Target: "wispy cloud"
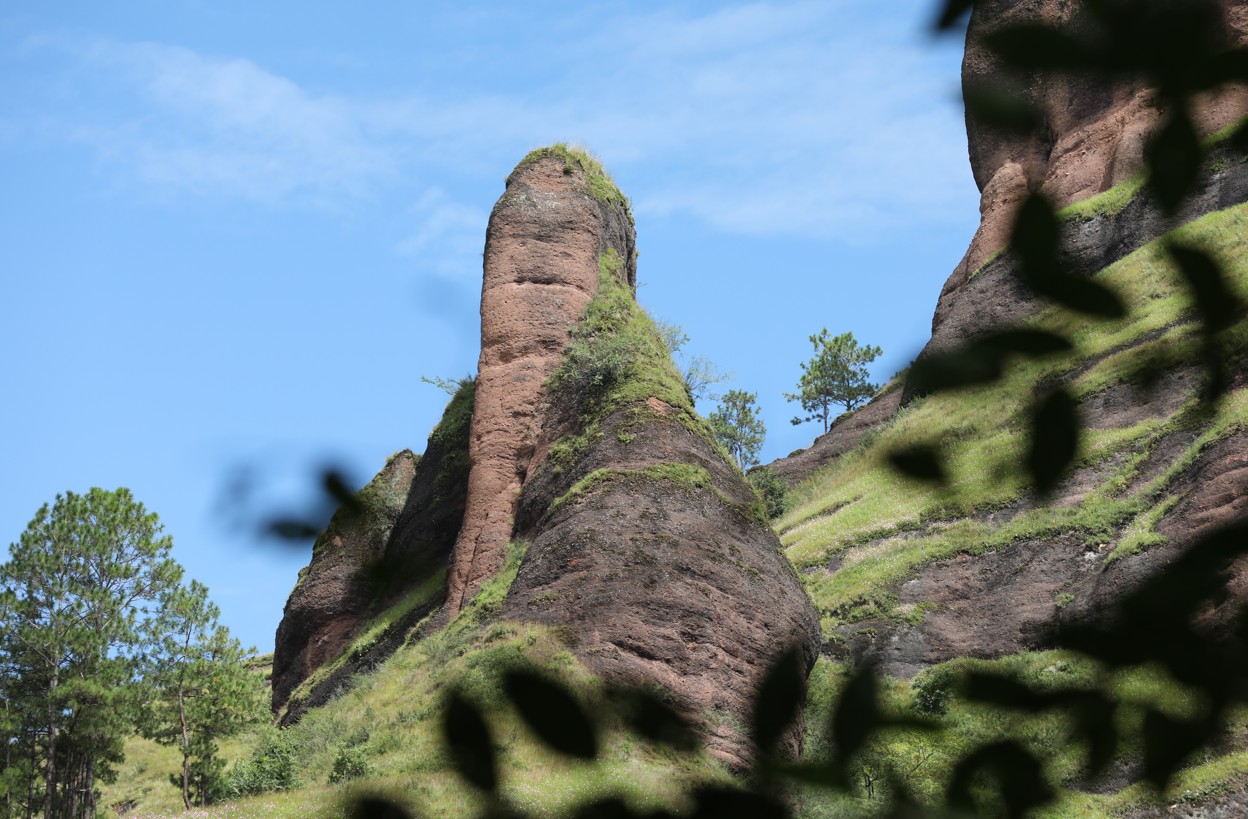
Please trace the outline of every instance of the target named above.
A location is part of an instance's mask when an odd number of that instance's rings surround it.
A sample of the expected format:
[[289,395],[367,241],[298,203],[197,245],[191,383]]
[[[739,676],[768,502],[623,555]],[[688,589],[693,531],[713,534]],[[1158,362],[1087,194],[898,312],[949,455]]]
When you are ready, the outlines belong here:
[[266,71],[248,59],[214,57],[176,46],[147,43],[131,44],[99,41],[85,51],[85,67],[92,71],[114,72],[137,96],[141,116],[124,122],[107,123],[80,132],[114,160],[128,165],[145,181],[211,194],[224,194],[275,203],[297,196],[361,193],[378,182],[394,177],[400,170],[392,151],[369,132],[355,102],[330,95],[313,95],[291,80]]
[[[638,211],[658,218],[682,213],[729,232],[856,239],[895,230],[914,219],[937,219],[968,204],[965,139],[946,58],[919,44],[893,16],[865,14],[857,3],[760,2],[703,13],[671,10],[644,14],[587,12],[514,41],[514,63],[543,65],[530,81],[497,84],[488,76],[447,76],[439,83],[378,97],[316,91],[243,57],[207,55],[176,46],[146,43],[95,42],[87,51],[83,71],[108,73],[132,99],[134,116],[90,123],[78,131],[107,158],[146,182],[176,189],[276,204],[403,190],[412,191],[414,229],[397,249],[437,257],[437,271],[453,276],[478,249],[484,213],[453,200],[444,192],[456,183],[452,172],[492,178],[531,146],[565,138],[591,146],[627,180]],[[902,0],[915,28],[928,3]]]

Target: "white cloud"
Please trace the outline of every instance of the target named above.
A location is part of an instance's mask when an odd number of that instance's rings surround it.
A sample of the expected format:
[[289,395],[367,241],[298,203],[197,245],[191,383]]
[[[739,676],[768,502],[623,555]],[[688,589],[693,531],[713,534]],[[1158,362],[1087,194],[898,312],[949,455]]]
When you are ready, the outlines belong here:
[[[427,188],[436,177],[445,188],[455,183],[452,170],[478,179],[501,174],[529,147],[562,139],[589,145],[623,176],[640,211],[657,216],[685,213],[721,229],[758,234],[833,237],[856,240],[973,207],[961,117],[952,102],[957,77],[948,73],[949,62],[899,28],[897,15],[870,14],[847,0],[818,3],[753,3],[700,14],[683,11],[615,15],[583,12],[529,38],[515,37],[513,60],[549,67],[541,80],[515,91],[479,78],[453,76],[385,98],[315,92],[246,58],[207,56],[178,46],[101,42],[88,50],[87,70],[115,73],[135,97],[140,113],[129,120],[97,123],[84,131],[107,158],[131,168],[143,180],[166,187],[274,203],[330,200],[392,188],[422,196],[413,213],[420,226],[397,245],[400,252],[423,256],[444,276],[465,268],[468,248],[476,256],[485,214]],[[916,28],[928,3],[905,0]]]
[[418,225],[417,229],[398,243],[395,249],[402,255],[418,259],[421,269],[449,279],[474,281],[480,275],[481,265],[480,259],[482,238],[485,233],[488,216],[483,210],[452,201],[442,189],[434,188],[425,193],[412,208],[413,219]]
[[87,69],[118,72],[146,102],[145,115],[138,121],[88,131],[115,160],[131,163],[139,175],[148,181],[204,193],[220,193],[276,203],[295,195],[319,197],[343,192],[359,193],[399,172],[393,153],[366,131],[353,102],[332,96],[311,94],[289,79],[272,74],[246,59],[205,56],[182,47],[146,43],[130,44],[97,41],[87,52]]

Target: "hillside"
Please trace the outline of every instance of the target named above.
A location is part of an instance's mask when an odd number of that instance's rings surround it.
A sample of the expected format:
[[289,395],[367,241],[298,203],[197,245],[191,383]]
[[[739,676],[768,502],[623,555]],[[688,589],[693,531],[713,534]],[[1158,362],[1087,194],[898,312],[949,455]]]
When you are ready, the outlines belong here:
[[[278,792],[242,797],[205,815],[339,816],[358,795],[381,793],[425,817],[472,815],[504,806],[557,817],[592,799],[619,798],[594,816],[749,815],[750,807],[787,805],[802,817],[873,815],[901,795],[931,809],[963,787],[983,815],[1006,815],[1009,787],[997,798],[963,763],[978,753],[986,770],[1010,752],[1033,761],[1031,788],[1054,796],[1039,816],[1237,815],[1248,800],[1248,719],[1238,706],[1211,746],[1180,754],[1169,790],[1156,794],[1144,782],[1157,747],[1213,711],[1207,696],[1153,663],[1110,668],[1058,644],[1066,629],[1114,622],[1116,608],[1217,528],[1245,521],[1248,504],[1248,325],[1240,314],[1216,336],[1226,380],[1216,404],[1204,396],[1209,335],[1171,248],[1200,248],[1222,265],[1228,305],[1248,304],[1248,92],[1240,86],[1199,97],[1191,113],[1208,153],[1182,208],[1167,209],[1144,167],[1150,136],[1168,115],[1147,83],[1094,84],[1009,75],[977,38],[1020,18],[1083,31],[1068,2],[976,3],[963,75],[966,88],[1005,78],[1048,116],[1031,131],[1009,131],[968,114],[971,165],[983,195],[981,227],[935,305],[931,340],[916,364],[807,448],[769,466],[790,485],[787,511],[775,521],[699,415],[655,323],[636,302],[636,236],[628,201],[592,156],[561,144],[532,151],[510,173],[485,237],[480,365],[475,379],[462,380],[422,455],[403,450],[329,523],[288,602],[273,661],[275,721],[233,750],[237,765],[283,764],[292,778]],[[1062,270],[1121,294],[1122,316],[1092,319],[1028,289],[1023,250],[1006,244],[1022,203],[1039,192],[1056,205]],[[915,375],[930,361],[1009,326],[1069,339],[1069,352],[1009,356],[1000,379],[937,392]],[[1062,388],[1074,399],[1080,447],[1052,494],[1038,495],[1027,472],[1034,400]],[[598,726],[598,753],[558,753],[534,731],[510,682],[518,668],[565,681],[575,700],[546,707],[570,725],[582,708]],[[441,736],[450,694],[480,710],[491,731],[479,744],[498,759],[500,803],[455,773],[472,767]],[[797,713],[775,732],[776,760],[759,747],[754,695],[778,657],[791,657]],[[1233,643],[1248,571],[1234,570],[1224,594],[1198,613],[1203,633]],[[759,767],[837,758],[860,732],[838,792],[808,768],[802,785],[767,783]],[[108,791],[111,804],[141,812],[165,809],[142,763]],[[933,445],[948,474],[942,486],[902,475],[891,456],[916,445]],[[1051,704],[1072,694],[1080,704],[1113,696],[1107,744],[1084,738],[1093,708],[1065,711]],[[991,672],[1018,682],[998,708],[961,696],[966,681]],[[693,727],[684,744],[639,729],[646,701]],[[730,786],[748,781],[767,797],[735,792],[718,812],[690,801],[689,782]],[[1212,3],[1228,42],[1248,42],[1243,3]],[[1086,778],[1086,762],[1099,753],[1104,772]],[[136,741],[127,752],[146,760],[154,751]]]

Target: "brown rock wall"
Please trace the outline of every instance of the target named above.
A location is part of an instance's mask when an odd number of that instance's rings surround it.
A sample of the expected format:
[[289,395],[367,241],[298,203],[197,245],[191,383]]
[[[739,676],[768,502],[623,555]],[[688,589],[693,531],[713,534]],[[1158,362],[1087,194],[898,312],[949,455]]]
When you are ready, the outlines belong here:
[[469,449],[471,465],[464,522],[453,555],[446,607],[452,616],[481,584],[501,566],[505,547],[511,538],[516,506],[533,451],[537,410],[542,402],[544,383],[558,366],[572,326],[597,289],[600,255],[610,246],[626,261],[625,271],[631,285],[635,279],[634,232],[623,204],[601,202],[591,194],[584,168],[553,154],[522,162],[508,180],[507,189],[491,213],[486,241],[482,298],[482,342]]

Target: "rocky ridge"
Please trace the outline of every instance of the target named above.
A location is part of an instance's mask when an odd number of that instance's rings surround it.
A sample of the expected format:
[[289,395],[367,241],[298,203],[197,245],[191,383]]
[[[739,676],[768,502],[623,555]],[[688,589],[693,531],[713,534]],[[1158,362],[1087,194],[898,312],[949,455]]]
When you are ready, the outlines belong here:
[[[705,731],[706,750],[729,768],[744,768],[752,753],[743,731],[759,676],[785,647],[799,645],[807,668],[816,662],[818,620],[754,493],[718,448],[691,400],[652,321],[637,304],[634,232],[626,201],[596,162],[582,152],[556,146],[533,152],[517,166],[491,216],[486,242],[480,372],[456,397],[413,473],[401,480],[384,471],[362,494],[367,510],[370,487],[381,481],[407,497],[401,508],[390,502],[385,526],[371,527],[366,540],[353,516],[332,522],[288,604],[277,644],[274,704],[287,724],[331,696],[356,673],[382,662],[399,647],[445,628],[503,564],[508,543],[528,544],[502,607],[502,618],[545,625],[559,635],[585,667],[609,684],[656,686]],[[802,734],[795,728],[784,740],[789,752],[799,752]],[[385,589],[363,589],[366,577],[386,577]]]

